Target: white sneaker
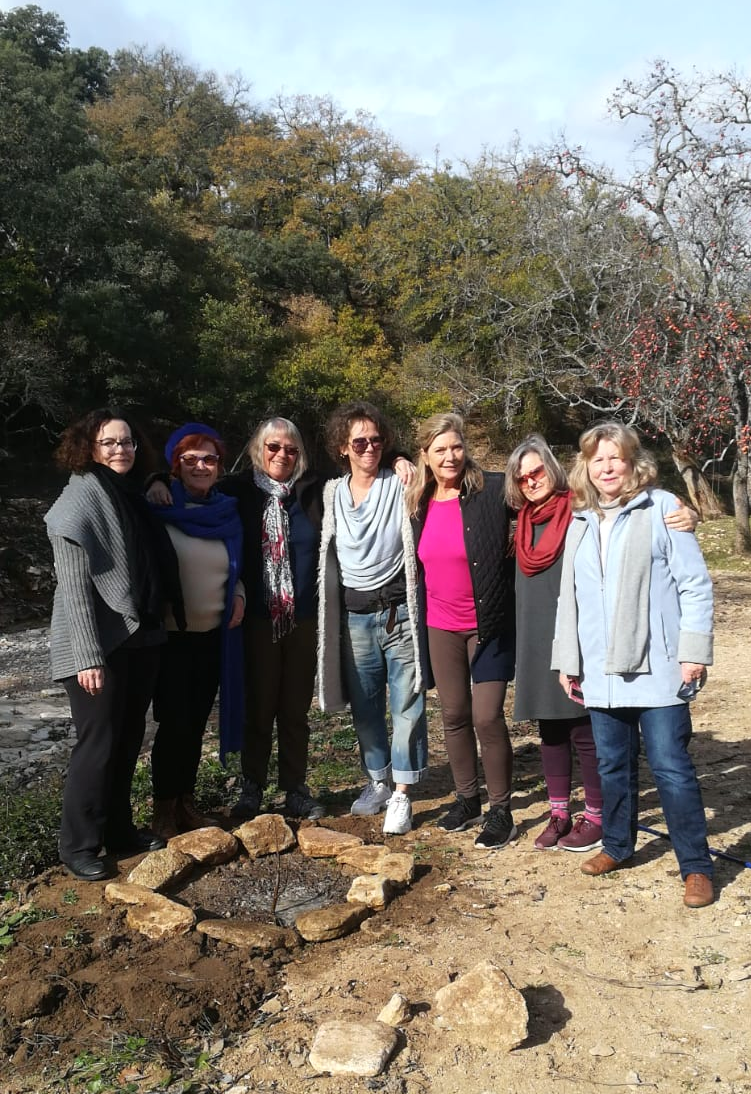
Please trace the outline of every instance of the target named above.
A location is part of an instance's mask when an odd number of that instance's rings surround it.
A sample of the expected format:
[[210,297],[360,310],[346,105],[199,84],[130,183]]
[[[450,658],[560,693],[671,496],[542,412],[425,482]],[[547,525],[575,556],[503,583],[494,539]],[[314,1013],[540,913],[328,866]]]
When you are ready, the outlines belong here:
[[388,802],[383,828],[384,834],[400,835],[409,832],[412,827],[412,810],[410,798],[404,793],[395,791]]
[[386,781],[371,781],[365,787],[351,807],[351,815],[376,815],[386,807],[391,797],[391,789]]

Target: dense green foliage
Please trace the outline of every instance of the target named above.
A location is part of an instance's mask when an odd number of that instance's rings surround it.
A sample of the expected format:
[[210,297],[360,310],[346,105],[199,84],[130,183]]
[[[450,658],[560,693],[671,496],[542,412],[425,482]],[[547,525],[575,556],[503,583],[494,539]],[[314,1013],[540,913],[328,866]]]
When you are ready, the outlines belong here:
[[683,79],[660,61],[641,82],[626,81],[612,96],[611,112],[629,123],[646,152],[631,180],[618,179],[562,145],[528,155],[514,147],[504,156],[488,154],[456,171],[448,164],[429,169],[412,161],[366,113],[349,117],[330,100],[298,96],[251,108],[241,83],[195,70],[168,49],[73,50],[59,17],[30,5],[0,15],[0,413],[7,448],[25,431],[58,428],[82,409],[109,399],[134,405],[157,436],[182,418],[200,416],[220,424],[236,448],[260,417],[275,411],[297,419],[318,452],[325,414],[341,400],[364,395],[379,401],[407,427],[417,417],[451,405],[473,417],[493,444],[512,442],[531,428],[543,428],[554,441],[569,440],[593,414],[619,412],[671,448],[682,468],[714,456],[730,443],[738,468],[733,499],[747,530],[751,265],[748,176],[751,89],[735,74]]

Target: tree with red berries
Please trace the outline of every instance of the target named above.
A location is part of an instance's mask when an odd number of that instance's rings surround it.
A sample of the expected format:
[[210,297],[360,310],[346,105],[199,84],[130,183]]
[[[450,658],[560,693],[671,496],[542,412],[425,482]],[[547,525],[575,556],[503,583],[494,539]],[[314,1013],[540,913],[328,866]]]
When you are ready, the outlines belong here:
[[735,445],[733,484],[737,551],[751,552],[749,521],[749,435],[751,427],[751,320],[748,313],[751,290],[751,143],[746,131],[751,124],[751,84],[733,73],[684,78],[660,60],[643,81],[626,81],[610,99],[611,114],[638,127],[633,175],[625,182],[588,164],[579,151],[560,147],[553,151],[559,170],[575,190],[598,186],[618,199],[623,212],[633,218],[643,236],[642,258],[658,256],[661,273],[635,310],[626,284],[627,309],[617,306],[595,320],[604,326],[601,352],[592,354],[586,366],[595,391],[587,390],[580,398],[601,410],[624,410],[646,428],[671,440],[678,463],[713,453],[720,437]]

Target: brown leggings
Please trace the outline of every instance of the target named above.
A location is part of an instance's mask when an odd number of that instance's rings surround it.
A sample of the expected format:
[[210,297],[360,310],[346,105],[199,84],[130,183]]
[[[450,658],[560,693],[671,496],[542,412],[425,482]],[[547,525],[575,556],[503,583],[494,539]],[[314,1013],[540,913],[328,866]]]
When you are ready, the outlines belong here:
[[507,681],[493,681],[472,684],[470,667],[477,645],[477,632],[453,632],[428,627],[429,650],[433,673],[441,704],[447,753],[457,793],[467,797],[479,796],[477,740],[479,740],[490,806],[510,803],[513,754],[503,711]]

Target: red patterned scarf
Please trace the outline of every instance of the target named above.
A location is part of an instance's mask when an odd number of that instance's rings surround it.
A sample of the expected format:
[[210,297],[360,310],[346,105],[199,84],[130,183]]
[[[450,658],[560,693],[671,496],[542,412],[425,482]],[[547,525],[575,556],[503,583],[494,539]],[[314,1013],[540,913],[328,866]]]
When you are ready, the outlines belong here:
[[[532,576],[547,569],[562,555],[567,530],[572,518],[570,490],[552,494],[546,501],[537,506],[527,501],[518,514],[515,542],[516,554],[520,570],[527,576]],[[537,544],[533,546],[533,525],[547,523]]]

